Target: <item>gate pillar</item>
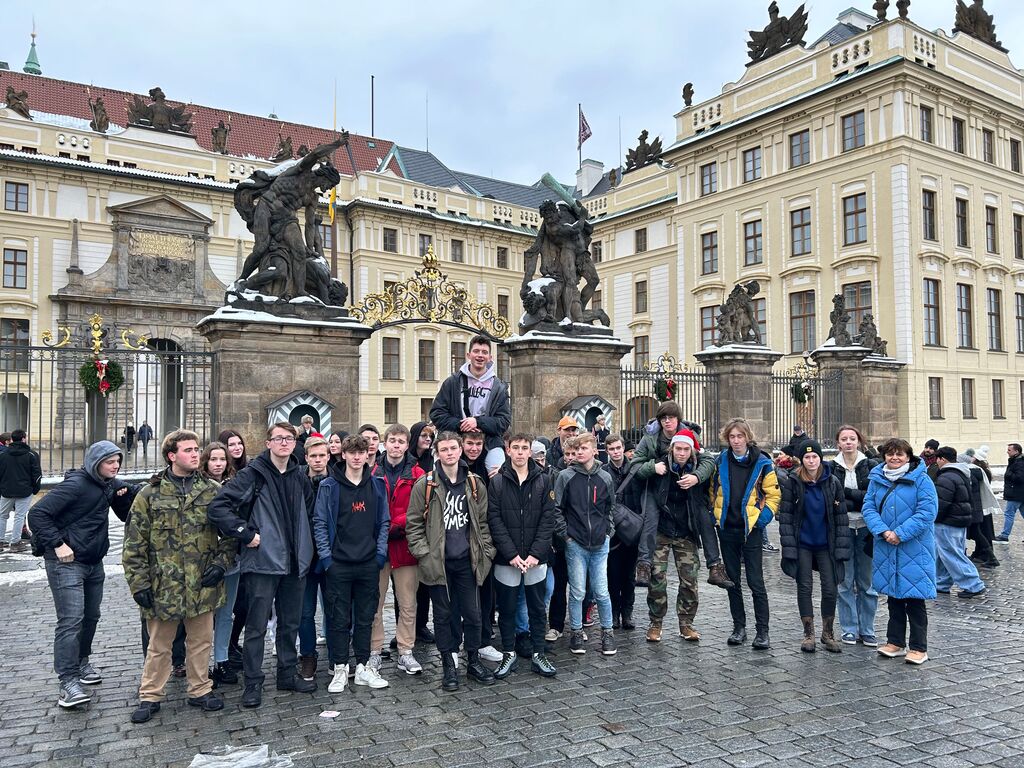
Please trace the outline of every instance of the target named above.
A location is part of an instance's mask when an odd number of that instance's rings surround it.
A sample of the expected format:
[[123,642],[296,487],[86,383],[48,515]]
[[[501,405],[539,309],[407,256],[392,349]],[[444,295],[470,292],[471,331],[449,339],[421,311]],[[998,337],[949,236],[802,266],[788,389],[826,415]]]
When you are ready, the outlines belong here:
[[899,371],[906,364],[894,359],[871,354],[867,347],[849,347],[841,348],[819,347],[810,354],[822,373],[842,371],[843,393],[842,404],[844,421],[857,427],[872,446],[898,434]]
[[[719,421],[723,424],[733,418],[744,418],[749,424],[758,442],[764,446],[771,442],[772,422],[772,368],[783,354],[763,346],[748,344],[737,344],[708,349],[694,354],[709,373],[718,375]],[[704,441],[711,445],[717,444],[718,436],[704,435]]]
[[561,415],[562,406],[580,395],[596,395],[611,403],[619,402],[621,358],[632,350],[632,345],[611,337],[566,337],[553,334],[549,336],[530,334],[503,342],[502,347],[509,354],[511,377],[512,426],[514,430],[539,435],[553,435]]
[[353,320],[313,321],[278,318],[265,313],[223,307],[197,324],[198,331],[205,336],[216,359],[213,376],[214,434],[228,428],[240,431],[250,454],[260,453],[264,444],[267,425],[267,408],[284,393],[308,389],[333,404],[332,429],[353,431],[358,424],[359,372],[359,346],[372,334],[372,329]]

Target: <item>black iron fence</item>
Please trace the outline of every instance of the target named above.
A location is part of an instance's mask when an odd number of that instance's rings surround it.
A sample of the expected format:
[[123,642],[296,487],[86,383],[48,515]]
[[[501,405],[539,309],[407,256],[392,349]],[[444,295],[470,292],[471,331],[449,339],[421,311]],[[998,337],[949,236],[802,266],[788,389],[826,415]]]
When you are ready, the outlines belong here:
[[83,366],[92,365],[95,359],[91,350],[71,347],[56,348],[0,345],[0,433],[25,428],[30,446],[40,454],[44,477],[60,477],[67,470],[82,464],[85,448],[96,440],[107,439],[119,444],[125,451],[124,470],[128,474],[149,472],[165,466],[159,455],[160,436],[179,427],[196,431],[203,443],[213,438],[213,370],[215,363],[212,353],[150,350],[137,351],[119,350],[103,351],[103,358],[120,369],[124,383],[105,397],[86,390],[79,377]]
[[819,441],[823,448],[832,449],[837,447],[835,436],[838,429],[843,423],[843,402],[842,371],[834,371],[824,375],[807,375],[795,374],[773,375],[771,379],[772,411],[772,427],[771,440],[774,447],[780,448],[789,442],[795,425],[800,425],[807,434]]
[[624,437],[636,444],[643,435],[644,427],[655,415],[661,402],[671,399],[679,404],[684,419],[699,424],[702,428],[702,437],[713,445],[717,444],[720,425],[718,382],[718,375],[686,369],[656,368],[628,369],[621,369],[619,425]]

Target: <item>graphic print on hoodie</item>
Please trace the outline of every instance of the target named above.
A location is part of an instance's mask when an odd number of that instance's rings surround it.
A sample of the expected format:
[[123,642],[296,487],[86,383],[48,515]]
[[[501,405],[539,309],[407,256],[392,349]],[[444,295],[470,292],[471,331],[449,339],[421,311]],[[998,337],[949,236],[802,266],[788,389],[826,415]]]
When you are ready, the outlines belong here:
[[465,386],[462,405],[466,416],[477,417],[486,413],[488,404],[491,396],[496,371],[494,363],[490,363],[480,378],[476,378],[471,372],[468,361],[460,368],[460,372],[465,376]]
[[446,476],[442,475],[447,491],[443,507],[443,519],[445,531],[445,558],[449,560],[463,559],[469,556],[469,513],[465,489],[465,470],[460,468],[458,481],[454,483],[449,482]]

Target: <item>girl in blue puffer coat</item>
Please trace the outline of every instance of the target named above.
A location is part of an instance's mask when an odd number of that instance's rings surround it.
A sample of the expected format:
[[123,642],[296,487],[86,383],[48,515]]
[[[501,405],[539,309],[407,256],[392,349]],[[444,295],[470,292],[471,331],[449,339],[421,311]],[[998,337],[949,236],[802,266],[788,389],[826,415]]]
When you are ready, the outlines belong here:
[[[906,663],[921,664],[927,661],[927,616],[925,600],[936,598],[936,583],[933,530],[938,508],[937,494],[923,461],[913,455],[912,447],[904,440],[892,437],[879,448],[885,462],[871,470],[862,510],[865,523],[873,535],[873,586],[877,592],[888,595],[889,618],[886,644],[878,648],[878,653],[889,658],[906,657]],[[909,647],[907,651],[907,621],[910,625]]]

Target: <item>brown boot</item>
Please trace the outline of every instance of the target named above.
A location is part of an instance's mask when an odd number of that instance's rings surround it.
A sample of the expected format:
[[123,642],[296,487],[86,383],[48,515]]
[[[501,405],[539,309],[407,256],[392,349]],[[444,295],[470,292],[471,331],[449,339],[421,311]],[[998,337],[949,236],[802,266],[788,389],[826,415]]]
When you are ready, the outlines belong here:
[[312,654],[307,656],[300,656],[299,665],[300,670],[299,675],[304,680],[310,681],[315,679],[317,668],[317,656]]
[[827,651],[835,653],[841,653],[843,649],[841,643],[834,638],[833,629],[834,617],[822,617],[822,628],[821,642]]
[[656,643],[661,641],[662,637],[662,625],[661,621],[652,620],[646,634],[646,640],[649,642]]
[[800,648],[802,652],[811,653],[815,652],[816,646],[814,635],[814,621],[813,617],[801,617],[803,628],[803,639]]
[[651,576],[651,564],[644,561],[639,561],[636,566],[635,572],[634,585],[637,587],[649,587]]
[[720,562],[709,567],[709,573],[707,583],[711,585],[727,589],[733,587],[734,583],[728,577],[724,564]]
[[685,641],[696,642],[700,640],[700,634],[695,630],[693,628],[687,620],[681,618],[679,622],[679,634]]

